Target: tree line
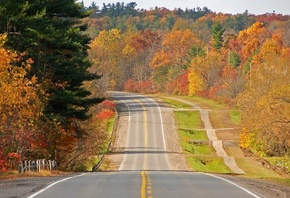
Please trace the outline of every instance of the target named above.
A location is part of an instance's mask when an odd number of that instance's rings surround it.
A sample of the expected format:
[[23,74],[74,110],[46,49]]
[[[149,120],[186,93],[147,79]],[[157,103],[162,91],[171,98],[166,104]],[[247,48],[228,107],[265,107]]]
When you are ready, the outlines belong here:
[[290,106],[289,102],[290,84],[289,66],[290,50],[290,16],[273,13],[266,13],[262,15],[254,15],[246,12],[234,15],[214,12],[208,9],[194,9],[195,17],[180,9],[170,10],[163,8],[156,8],[149,10],[136,10],[136,14],[132,15],[114,14],[116,15],[104,14],[107,12],[116,10],[116,6],[111,5],[99,10],[98,14],[83,20],[89,25],[88,32],[93,39],[90,44],[89,57],[93,64],[90,69],[103,77],[98,80],[97,90],[94,81],[87,85],[97,92],[102,92],[106,90],[121,90],[145,93],[154,93],[177,94],[210,98],[232,106],[237,106],[241,115],[241,125],[242,129],[240,141],[240,146],[249,149],[262,155],[275,156],[289,155],[290,138],[289,115]]

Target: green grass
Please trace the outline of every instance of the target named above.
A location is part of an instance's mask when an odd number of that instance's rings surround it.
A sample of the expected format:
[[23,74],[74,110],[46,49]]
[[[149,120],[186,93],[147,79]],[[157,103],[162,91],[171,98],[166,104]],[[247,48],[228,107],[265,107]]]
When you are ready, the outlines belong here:
[[178,130],[179,134],[179,137],[182,139],[189,138],[187,139],[194,140],[208,140],[206,133],[204,130],[188,130],[180,129]]
[[92,157],[87,158],[85,162],[81,164],[76,167],[75,171],[80,172],[92,171],[93,167],[100,161],[100,157],[90,156]]
[[194,103],[198,105],[202,108],[205,109],[209,109],[216,110],[225,109],[225,106],[219,103],[212,100],[207,99],[199,97],[192,97],[188,96],[184,96],[179,98],[184,99],[186,100]]
[[284,178],[279,175],[279,174],[268,168],[261,166],[259,162],[253,158],[237,158],[235,159],[240,168],[244,170],[247,174],[247,176],[253,178],[263,179]]
[[106,133],[107,131],[107,137],[105,143],[104,143],[100,152],[104,154],[107,153],[109,153],[110,152],[108,148],[109,144],[110,143],[112,134],[114,129],[113,130],[115,119],[114,117],[111,118],[109,118],[107,124],[107,128]]
[[236,110],[229,110],[229,117],[231,118],[232,122],[236,124],[237,125],[241,124],[240,123],[240,115],[238,111]]
[[174,111],[174,115],[176,120],[177,125],[179,128],[194,129],[200,129],[204,128],[203,124],[202,123],[202,119],[201,121],[200,115],[198,111]]
[[271,165],[275,166],[282,167],[288,171],[290,174],[290,157],[264,157],[264,159],[266,159]]
[[[208,145],[208,140],[207,135],[205,130],[195,130],[204,128],[202,121],[200,117],[199,111],[174,111],[174,116],[179,129],[178,130],[178,134],[180,141],[180,145],[182,148],[184,153],[187,154],[187,162],[190,168],[195,171],[207,172],[224,173],[231,173],[231,171],[224,163],[222,158],[216,156],[215,150],[213,148],[209,143]],[[190,142],[196,140],[205,142],[197,145]],[[181,104],[178,101],[178,105],[173,104],[172,106],[177,106]],[[170,100],[171,103],[176,102],[175,100]]]
[[201,157],[195,156],[188,156],[186,157],[188,165],[195,171],[203,172],[220,173],[231,173],[231,170],[224,164],[223,159],[224,158],[215,157],[211,157],[199,156]]
[[115,119],[114,117],[113,117],[109,119],[108,122],[107,127],[107,131],[108,135],[112,135],[111,134],[113,130]]
[[175,108],[188,109],[192,107],[189,105],[176,100],[164,97],[161,97],[162,100],[167,103],[173,108]]
[[196,145],[189,142],[192,140],[202,140],[207,141],[208,139],[205,131],[197,130],[184,130],[180,129],[179,128],[178,133],[180,140],[180,146],[182,147],[185,154],[189,154],[206,155],[214,155],[214,150],[211,146],[206,144],[198,145]]

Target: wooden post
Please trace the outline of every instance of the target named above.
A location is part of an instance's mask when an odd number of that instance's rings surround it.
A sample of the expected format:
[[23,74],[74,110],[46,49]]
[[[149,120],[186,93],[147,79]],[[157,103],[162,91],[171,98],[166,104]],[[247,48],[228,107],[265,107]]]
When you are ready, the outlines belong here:
[[31,160],[29,160],[28,163],[28,172],[32,171],[31,170]]
[[18,173],[21,174],[23,173],[23,163],[21,162],[18,166]]

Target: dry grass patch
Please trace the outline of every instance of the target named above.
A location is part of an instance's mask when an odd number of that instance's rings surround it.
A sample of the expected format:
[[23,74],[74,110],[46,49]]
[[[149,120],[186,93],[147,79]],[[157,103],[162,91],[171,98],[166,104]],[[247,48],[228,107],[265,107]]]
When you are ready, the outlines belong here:
[[68,172],[56,170],[51,171],[47,170],[42,170],[44,171],[36,172],[28,172],[20,174],[19,175],[18,171],[9,171],[2,174],[0,174],[0,180],[4,180],[13,179],[24,177],[48,177],[53,176],[68,175],[72,174],[72,172]]
[[228,130],[216,130],[216,134],[219,140],[233,140],[237,141],[239,140],[240,130],[238,129],[230,129]]

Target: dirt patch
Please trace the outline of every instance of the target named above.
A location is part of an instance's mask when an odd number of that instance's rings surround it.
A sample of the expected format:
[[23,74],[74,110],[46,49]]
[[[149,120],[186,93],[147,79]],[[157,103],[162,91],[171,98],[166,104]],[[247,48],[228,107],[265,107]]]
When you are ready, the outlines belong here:
[[209,112],[209,116],[212,126],[214,129],[225,128],[233,128],[237,127],[232,121],[229,116],[228,111],[229,110],[210,110]]
[[231,128],[226,128],[224,129],[217,129],[216,132],[217,138],[220,140],[233,140],[237,141],[239,140],[240,130],[241,129]]

